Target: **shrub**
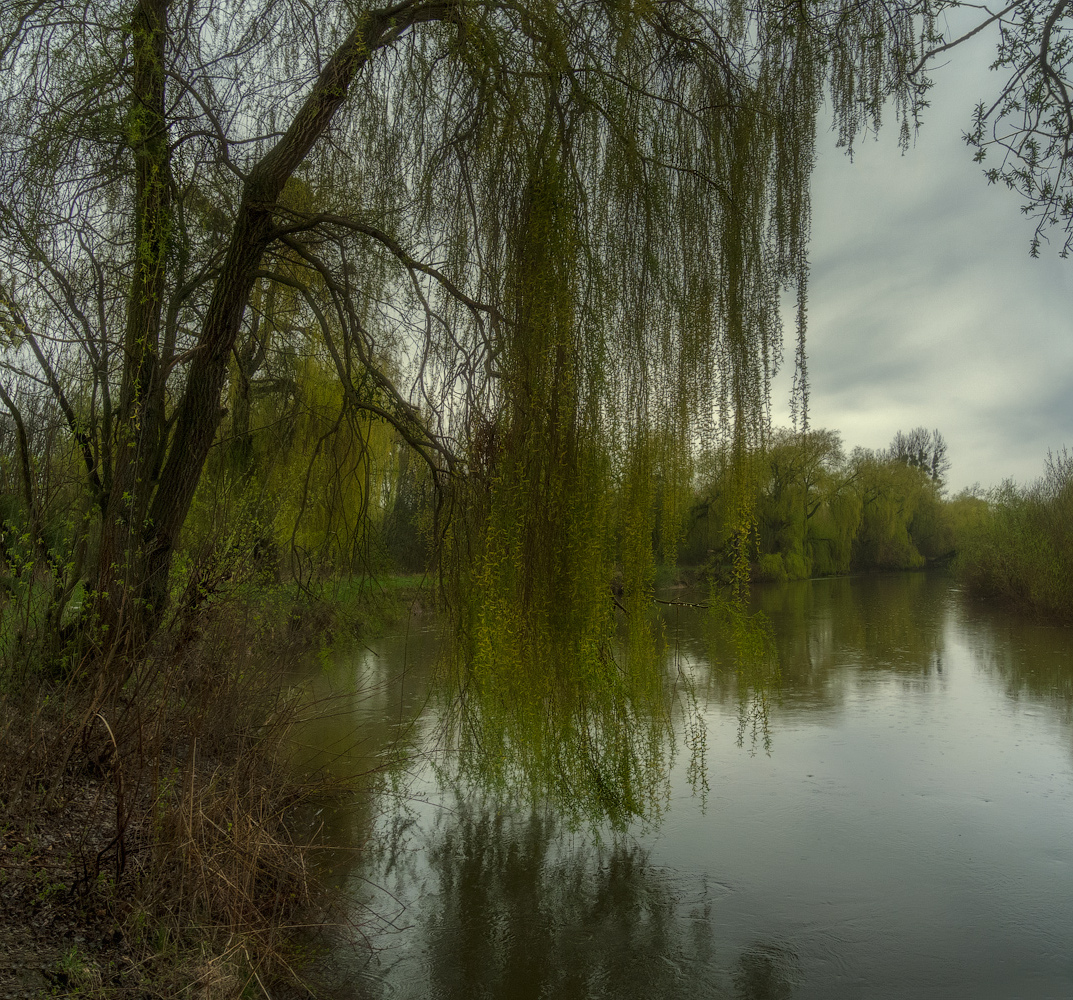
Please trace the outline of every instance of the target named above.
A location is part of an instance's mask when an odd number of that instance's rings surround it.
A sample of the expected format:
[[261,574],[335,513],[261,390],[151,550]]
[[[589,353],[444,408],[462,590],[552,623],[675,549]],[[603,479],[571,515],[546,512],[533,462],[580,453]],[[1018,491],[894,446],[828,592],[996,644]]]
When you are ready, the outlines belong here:
[[1035,483],[1023,488],[1008,480],[988,494],[984,502],[971,503],[971,498],[962,496],[956,522],[958,554],[954,568],[967,589],[1057,618],[1073,622],[1073,458],[1066,452],[1048,456],[1045,474]]

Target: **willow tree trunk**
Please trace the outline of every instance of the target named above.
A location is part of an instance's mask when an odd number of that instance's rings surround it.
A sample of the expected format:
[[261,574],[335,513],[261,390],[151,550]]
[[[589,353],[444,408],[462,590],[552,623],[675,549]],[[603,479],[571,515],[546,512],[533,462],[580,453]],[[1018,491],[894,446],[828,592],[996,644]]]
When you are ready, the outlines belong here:
[[231,355],[262,259],[274,236],[274,209],[287,181],[322,136],[372,52],[391,43],[416,22],[442,19],[452,8],[451,4],[416,5],[364,14],[327,63],[286,131],[247,175],[229,239],[169,430],[164,422],[164,380],[158,351],[166,287],[166,259],[170,219],[169,150],[165,109],[164,47],[168,0],[138,0],[132,20],[134,67],[130,143],[136,166],[136,262],[129,295],[122,398],[113,484],[105,508],[96,597],[104,651],[136,655],[158,627],[166,602],[173,555],[222,416],[221,403]]
[[134,218],[135,249],[127,306],[122,382],[111,484],[104,506],[95,603],[103,644],[111,649],[121,639],[140,646],[160,605],[148,567],[152,532],[148,514],[155,469],[159,462],[164,424],[164,386],[159,353],[166,288],[166,270],[171,214],[171,190],[169,140],[165,111],[165,48],[168,0],[138,0],[131,19],[133,72],[128,138],[135,165]]

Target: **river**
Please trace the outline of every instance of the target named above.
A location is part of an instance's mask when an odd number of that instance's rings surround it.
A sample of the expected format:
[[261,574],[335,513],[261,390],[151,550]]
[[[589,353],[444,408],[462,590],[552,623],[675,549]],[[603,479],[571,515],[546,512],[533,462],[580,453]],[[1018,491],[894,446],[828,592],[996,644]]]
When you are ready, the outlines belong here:
[[354,654],[320,678],[320,693],[334,692],[330,717],[320,722],[314,742],[344,770],[378,772],[331,822],[327,835],[352,861],[345,875],[356,933],[332,956],[341,998],[737,998],[1067,998],[1073,996],[1073,632],[1029,622],[970,601],[945,577],[921,573],[811,581],[758,591],[753,600],[771,621],[781,678],[757,692],[710,650],[700,609],[664,605],[667,674],[689,679],[691,696],[672,681],[658,808],[615,829],[474,785],[454,764],[442,727],[443,706],[428,691],[438,640],[428,626],[416,622]]

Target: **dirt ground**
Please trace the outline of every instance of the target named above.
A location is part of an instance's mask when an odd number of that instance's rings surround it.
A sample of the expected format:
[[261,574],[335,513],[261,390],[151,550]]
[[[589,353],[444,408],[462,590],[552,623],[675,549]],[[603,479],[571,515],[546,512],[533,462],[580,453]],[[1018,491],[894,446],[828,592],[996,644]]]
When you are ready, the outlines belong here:
[[10,809],[0,828],[0,998],[79,995],[87,992],[137,991],[144,983],[146,972],[134,958],[128,935],[133,913],[123,901],[124,882],[137,877],[137,858],[127,858],[124,878],[117,885],[113,825],[103,820],[102,811],[114,806],[101,782],[85,778],[49,802],[42,794],[28,794]]

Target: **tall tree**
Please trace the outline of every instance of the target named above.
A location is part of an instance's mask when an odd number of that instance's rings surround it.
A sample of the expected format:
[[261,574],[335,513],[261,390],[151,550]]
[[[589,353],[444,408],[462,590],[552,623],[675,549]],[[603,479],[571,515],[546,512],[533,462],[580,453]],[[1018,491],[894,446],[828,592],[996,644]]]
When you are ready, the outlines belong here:
[[947,454],[947,443],[938,428],[930,431],[923,427],[917,427],[907,433],[897,432],[887,453],[888,457],[893,461],[920,469],[935,483],[941,488],[951,464]]
[[[173,553],[219,423],[233,354],[256,336],[249,306],[255,286],[289,288],[317,328],[351,404],[393,424],[444,485],[462,475],[486,484],[465,497],[479,515],[470,551],[495,554],[487,526],[498,524],[527,554],[521,589],[532,597],[581,567],[577,531],[603,517],[580,498],[617,477],[648,474],[657,439],[681,450],[724,425],[743,443],[763,426],[770,369],[780,350],[779,294],[796,287],[803,333],[811,170],[818,108],[829,93],[842,142],[877,124],[890,98],[907,134],[921,89],[907,76],[935,31],[924,0],[812,0],[799,4],[593,2],[479,3],[468,0],[405,0],[379,9],[341,1],[312,8],[298,0],[144,0],[75,4],[53,0],[10,0],[0,13],[0,264],[11,344],[8,381],[30,361],[41,383],[60,400],[98,511],[100,542],[90,585],[108,648],[137,647],[151,634],[165,603]],[[638,517],[646,516],[645,490],[627,491]],[[292,197],[295,178],[312,197]]]

